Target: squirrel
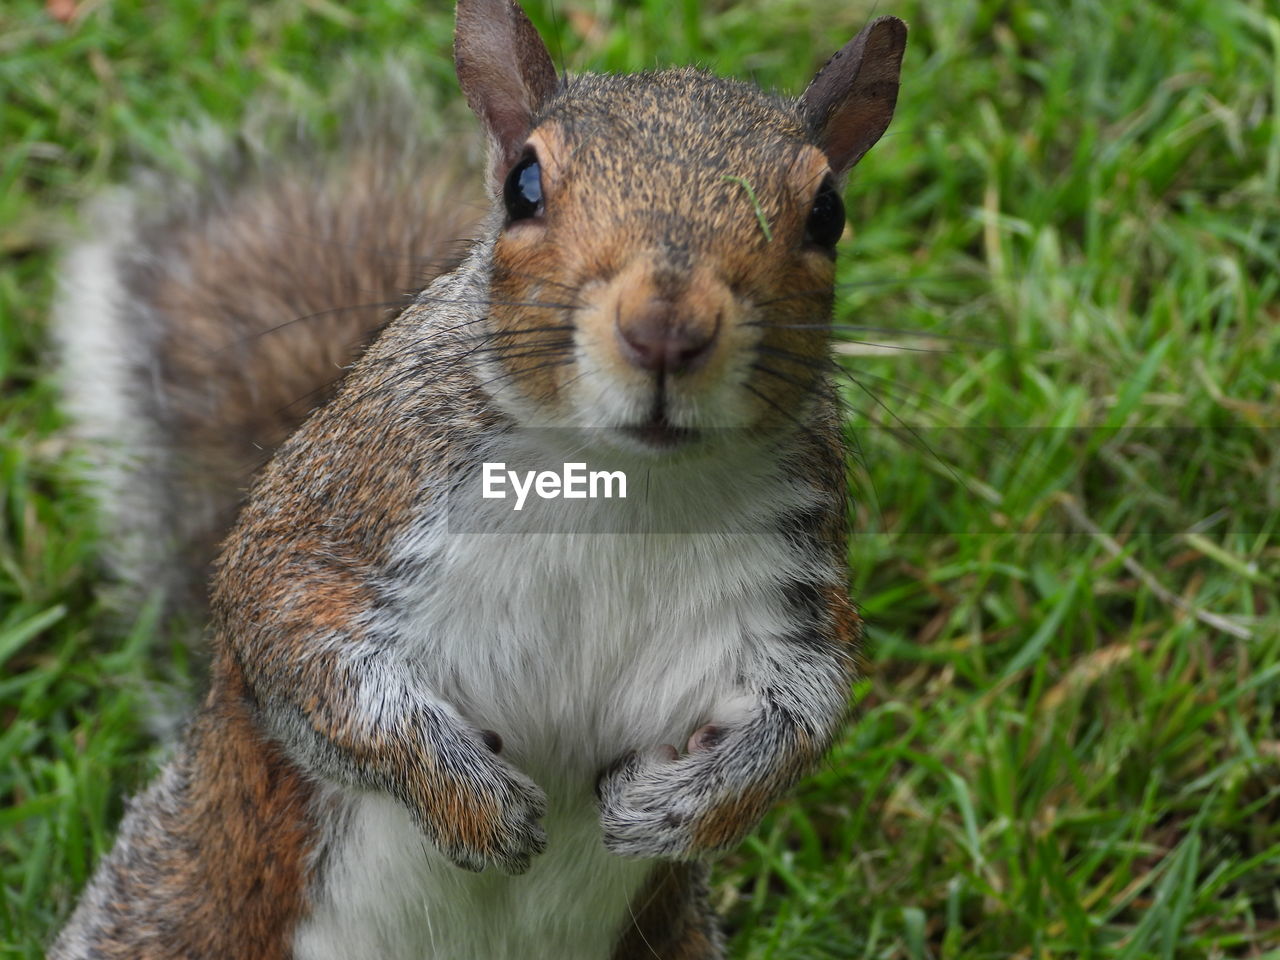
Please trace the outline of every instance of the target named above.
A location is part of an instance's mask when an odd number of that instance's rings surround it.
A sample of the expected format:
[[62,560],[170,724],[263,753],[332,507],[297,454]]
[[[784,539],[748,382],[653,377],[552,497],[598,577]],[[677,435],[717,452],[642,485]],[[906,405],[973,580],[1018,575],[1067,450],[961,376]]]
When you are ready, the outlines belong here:
[[[378,169],[396,151],[374,150],[302,178],[271,171],[152,215],[117,207],[117,233],[71,255],[59,325],[71,379],[96,361],[108,371],[73,400],[91,434],[111,434],[140,461],[111,460],[103,480],[118,525],[151,508],[145,537],[171,536],[199,568],[248,479],[238,444],[261,426],[278,446],[255,480],[213,566],[208,691],[156,782],[129,803],[117,837],[50,952],[51,958],[488,959],[526,957],[710,960],[726,949],[706,891],[706,857],[734,846],[823,755],[844,721],[862,626],[848,594],[845,453],[836,393],[827,372],[843,177],[887,129],[895,105],[907,27],[895,17],[876,18],[831,59],[797,100],[686,67],[631,75],[559,74],[535,28],[513,0],[458,0],[454,52],[458,83],[487,135],[489,213],[477,223],[449,151],[400,150],[401,172]],[[533,521],[500,502],[456,495],[483,462],[526,463],[539,452],[625,465],[636,495],[624,500],[542,500]],[[408,268],[474,228],[470,252],[437,272],[385,326],[375,309],[316,326],[284,322],[370,290],[390,300]],[[359,243],[304,255],[289,238],[308,231]],[[172,484],[202,484],[193,519]],[[279,412],[305,390],[315,410]],[[608,528],[618,512],[638,527]],[[326,383],[359,351],[335,388]]]

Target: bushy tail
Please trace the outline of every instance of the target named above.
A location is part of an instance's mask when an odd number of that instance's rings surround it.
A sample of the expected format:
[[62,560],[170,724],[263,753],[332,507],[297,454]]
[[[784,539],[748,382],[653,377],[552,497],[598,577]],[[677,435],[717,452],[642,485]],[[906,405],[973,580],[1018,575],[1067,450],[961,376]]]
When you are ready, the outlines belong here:
[[208,568],[254,472],[312,409],[324,401],[373,334],[415,291],[462,258],[483,209],[476,153],[422,133],[422,98],[409,96],[404,84],[383,83],[347,94],[337,135],[302,134],[296,121],[267,121],[235,138],[197,137],[182,151],[186,173],[142,176],[134,186],[99,201],[90,211],[90,237],[66,257],[54,326],[69,411],[90,448],[103,518],[106,560],[134,601],[160,593],[169,609],[202,613]]

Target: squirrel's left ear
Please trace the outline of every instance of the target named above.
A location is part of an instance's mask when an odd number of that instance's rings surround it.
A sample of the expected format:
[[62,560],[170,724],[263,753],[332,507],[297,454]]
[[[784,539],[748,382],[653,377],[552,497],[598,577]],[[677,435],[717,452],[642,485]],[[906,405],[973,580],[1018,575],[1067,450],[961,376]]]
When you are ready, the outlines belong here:
[[907,26],[896,17],[885,16],[874,20],[830,59],[818,73],[798,101],[798,107],[827,156],[833,171],[838,177],[848,171],[877,141],[889,125],[896,103],[901,65],[907,37]]
[[459,82],[468,104],[484,124],[491,142],[491,182],[498,190],[507,172],[517,162],[537,111],[558,88],[559,80],[550,55],[532,23],[513,0],[458,0],[454,44],[455,66]]

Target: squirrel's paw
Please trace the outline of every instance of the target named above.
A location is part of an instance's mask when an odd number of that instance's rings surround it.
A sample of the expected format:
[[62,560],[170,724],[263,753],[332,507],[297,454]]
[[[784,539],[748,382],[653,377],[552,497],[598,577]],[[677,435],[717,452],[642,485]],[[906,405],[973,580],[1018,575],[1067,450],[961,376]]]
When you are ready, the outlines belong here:
[[671,745],[628,754],[601,775],[598,786],[605,846],[617,855],[645,858],[685,859],[733,846],[753,827],[773,798],[760,796],[749,782],[749,770],[737,778],[725,761],[730,754],[720,748],[727,735],[721,726],[708,725],[695,732],[688,741],[689,754],[681,757]]
[[464,773],[441,785],[419,804],[412,804],[419,822],[436,847],[458,867],[478,872],[491,865],[512,876],[529,870],[533,857],[543,852],[547,842],[545,831],[539,822],[547,808],[545,794],[530,778],[495,756],[480,754],[468,765]]

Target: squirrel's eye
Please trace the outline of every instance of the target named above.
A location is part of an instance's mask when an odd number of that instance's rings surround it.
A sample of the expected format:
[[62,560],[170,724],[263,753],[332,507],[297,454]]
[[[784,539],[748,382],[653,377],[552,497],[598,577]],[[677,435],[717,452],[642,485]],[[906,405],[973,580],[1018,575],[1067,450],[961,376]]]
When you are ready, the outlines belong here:
[[814,200],[806,225],[806,242],[822,247],[833,248],[843,232],[845,223],[845,211],[842,199],[830,177],[825,177]]
[[509,172],[504,185],[503,195],[509,223],[539,216],[543,211],[543,200],[540,165],[535,154],[530,152]]

